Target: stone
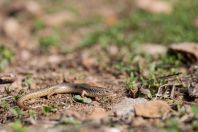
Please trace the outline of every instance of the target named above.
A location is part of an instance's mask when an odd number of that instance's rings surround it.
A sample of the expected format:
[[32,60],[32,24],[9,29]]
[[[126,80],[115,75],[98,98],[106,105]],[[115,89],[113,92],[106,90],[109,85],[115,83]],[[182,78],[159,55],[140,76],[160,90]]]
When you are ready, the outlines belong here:
[[138,117],[139,116],[150,118],[159,118],[163,116],[164,115],[169,113],[171,109],[170,106],[164,101],[157,100],[153,101],[149,101],[144,103],[136,104],[134,107],[135,113]]

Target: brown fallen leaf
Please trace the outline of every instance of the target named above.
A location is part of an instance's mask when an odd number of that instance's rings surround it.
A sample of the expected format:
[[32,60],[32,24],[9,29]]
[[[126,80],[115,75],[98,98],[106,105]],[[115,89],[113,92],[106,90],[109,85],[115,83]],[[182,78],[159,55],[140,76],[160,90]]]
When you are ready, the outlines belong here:
[[108,25],[106,26],[111,26],[115,25],[118,20],[117,16],[111,15],[113,16],[109,16],[105,19],[105,23]]
[[158,44],[147,43],[149,44],[146,44],[140,45],[138,49],[136,49],[140,52],[150,54],[155,56],[159,55],[162,55],[166,53],[167,49],[166,47]]
[[82,115],[79,115],[81,114],[76,111],[72,110],[65,110],[65,112],[64,112],[67,116],[77,118],[75,119],[79,119],[84,120],[85,116],[84,118]]
[[147,124],[148,122],[144,119],[142,117],[138,117],[134,120],[132,120],[132,125],[135,127],[143,126]]
[[4,83],[2,84],[7,83],[13,83],[16,79],[16,74],[12,73],[8,73],[10,74],[0,74],[0,84],[1,84]]
[[100,10],[97,10],[97,14],[100,16],[105,17],[103,18],[114,17],[116,18],[116,16],[117,18],[116,13],[117,15],[116,10],[112,10],[112,9],[108,7],[110,6],[106,6],[104,5],[100,7]]
[[[90,125],[88,126],[87,124],[85,127],[85,125],[81,127],[80,128],[80,132],[125,132],[126,130],[124,128],[120,127],[119,128],[115,127],[111,127],[103,125],[102,125],[95,127],[94,127]],[[72,130],[73,132],[73,129]]]
[[87,69],[91,69],[93,67],[97,66],[97,59],[91,56],[92,55],[88,52],[83,52],[83,54],[81,56],[81,61],[83,62],[81,62],[83,66]]
[[134,106],[135,113],[137,116],[141,116],[149,118],[159,118],[168,113],[171,109],[169,105],[164,101],[157,100],[155,101],[150,101],[145,103],[137,104]]
[[63,60],[62,56],[54,55],[50,55],[47,59],[48,63],[53,64],[58,64]]
[[97,107],[99,108],[94,108],[93,112],[92,112],[88,118],[88,119],[93,120],[99,120],[104,118],[107,117],[108,114],[107,113],[105,110],[106,109],[101,108]]
[[40,4],[35,1],[28,1],[24,4],[26,9],[26,10],[31,14],[35,16],[41,16],[43,13],[43,11],[40,5]]
[[172,6],[170,3],[170,2],[159,0],[135,0],[135,3],[137,7],[146,11],[153,13],[169,13],[171,12],[173,7]]
[[185,42],[183,43],[177,44],[173,44],[169,46],[168,51],[169,54],[177,54],[179,53],[181,55],[182,59],[185,63],[196,63],[198,60],[198,44],[196,43]]
[[27,50],[21,50],[21,53],[20,51],[19,56],[22,61],[26,61],[30,60],[31,56],[32,57],[30,52]]
[[69,12],[63,11],[65,12],[60,12],[52,14],[51,14],[44,16],[43,21],[49,26],[54,26],[54,27],[63,25],[66,21],[73,21],[75,18],[74,14],[73,14]]
[[112,56],[116,56],[119,52],[119,48],[116,46],[115,45],[111,45],[111,46],[108,47],[110,48],[107,48],[108,53]]
[[16,19],[10,18],[11,19],[7,19],[4,23],[3,29],[5,33],[7,36],[12,38],[12,37],[17,35],[19,30],[21,29],[21,27],[19,23]]
[[5,20],[3,24],[3,30],[6,36],[18,42],[18,41],[22,39],[27,38],[29,37],[29,33],[26,26],[22,25],[17,19],[11,18],[9,18]]
[[[33,125],[28,126],[30,127],[24,127],[28,129],[26,131],[34,132],[39,131],[49,131],[54,132],[49,128],[54,128],[54,127],[57,122],[58,121],[49,121],[46,120],[42,121],[37,121],[37,123]],[[56,128],[56,132],[57,131],[60,129]]]
[[123,116],[128,114],[133,113],[134,109],[134,106],[137,104],[141,104],[147,102],[147,100],[143,98],[135,98],[137,99],[127,98],[125,97],[122,101],[117,104],[114,105],[112,111],[112,113],[114,113],[119,116]]

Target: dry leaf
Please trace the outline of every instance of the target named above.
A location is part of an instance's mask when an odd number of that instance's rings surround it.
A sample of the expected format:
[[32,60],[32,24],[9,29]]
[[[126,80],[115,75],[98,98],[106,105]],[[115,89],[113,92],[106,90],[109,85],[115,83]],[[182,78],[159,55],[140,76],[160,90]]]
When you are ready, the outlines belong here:
[[112,26],[115,25],[118,20],[117,16],[112,16],[114,15],[110,16],[109,15],[106,19],[105,17],[105,22],[108,26]]
[[138,8],[139,6],[139,8],[152,13],[169,13],[171,12],[173,7],[172,6],[169,2],[160,0],[136,0],[135,3]]
[[88,118],[92,120],[99,120],[103,118],[107,117],[108,114],[107,113],[105,110],[106,109],[100,108],[94,108],[93,112],[92,112]]
[[0,74],[0,83],[13,83],[16,79],[16,74],[12,73],[8,73],[10,74]]
[[96,58],[92,57],[90,53],[91,52],[83,52],[81,58],[82,64],[85,68],[89,69],[93,67],[97,66],[97,62]]
[[4,23],[4,27],[3,25],[4,31],[5,33],[8,37],[13,38],[13,36],[15,36],[19,33],[17,32],[21,30],[20,26],[21,27],[19,23],[16,19],[10,18],[11,19],[7,19]]
[[134,99],[130,98],[124,98],[120,103],[116,104],[113,106],[113,110],[112,110],[115,114],[120,116],[122,115],[126,115],[131,112],[133,112],[134,108],[134,105],[141,103],[141,104],[146,102],[147,100],[143,98],[138,98]]
[[74,14],[73,14],[69,12],[63,11],[65,12],[60,12],[44,16],[44,17],[43,21],[49,26],[59,26],[63,25],[66,21],[73,21],[75,18]]
[[136,49],[140,52],[149,54],[154,55],[161,55],[166,53],[167,49],[166,47],[158,44],[151,44],[150,43],[146,44],[140,45],[138,49]]
[[107,49],[109,54],[112,56],[116,56],[118,54],[119,50],[117,46],[113,45],[111,45],[111,47],[110,45],[108,49]]
[[35,16],[39,16],[42,15],[43,11],[40,5],[41,4],[39,4],[35,1],[27,1],[29,2],[25,3],[25,7],[28,12]]
[[137,117],[136,119],[132,121],[132,125],[136,127],[143,126],[147,124],[148,122],[144,119],[141,117]]
[[137,103],[134,107],[135,113],[136,115],[150,118],[158,118],[163,116],[163,115],[168,113],[171,109],[169,105],[164,101],[149,101],[149,102],[138,104]]
[[20,23],[17,19],[12,18],[8,18],[8,19],[4,21],[3,30],[8,37],[14,40],[18,41],[25,38],[29,37],[29,34],[25,26]]
[[84,120],[85,117],[81,116],[83,115],[79,115],[81,114],[73,110],[65,110],[65,112],[64,112],[67,116],[77,118],[75,119],[79,119]]
[[169,46],[168,53],[173,54],[177,53],[181,54],[183,61],[191,63],[194,63],[198,61],[198,44],[196,43],[185,42],[183,43],[177,44],[173,44]]
[[48,62],[48,63],[53,64],[58,64],[63,60],[62,56],[54,55],[52,55],[47,58]]
[[21,53],[20,51],[19,56],[22,61],[26,61],[30,60],[31,56],[31,53],[27,50],[21,50]]

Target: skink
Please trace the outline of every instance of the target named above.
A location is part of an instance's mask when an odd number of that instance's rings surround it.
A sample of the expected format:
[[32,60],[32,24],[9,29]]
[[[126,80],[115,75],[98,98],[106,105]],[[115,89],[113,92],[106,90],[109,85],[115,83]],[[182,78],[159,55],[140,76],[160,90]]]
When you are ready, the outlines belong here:
[[115,95],[110,89],[96,86],[91,86],[87,84],[81,84],[65,83],[61,83],[63,84],[59,84],[47,87],[43,89],[24,95],[17,100],[17,105],[22,108],[26,108],[24,104],[24,101],[31,99],[37,98],[45,96],[49,97],[48,98],[54,94],[68,93],[72,93],[81,94],[83,96],[95,97],[106,96],[115,96]]

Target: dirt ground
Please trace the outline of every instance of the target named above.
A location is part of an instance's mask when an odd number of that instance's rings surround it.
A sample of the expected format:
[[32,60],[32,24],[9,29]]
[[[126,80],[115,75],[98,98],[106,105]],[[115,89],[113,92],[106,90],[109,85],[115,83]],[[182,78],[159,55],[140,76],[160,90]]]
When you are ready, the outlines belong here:
[[[134,71],[135,75],[145,74],[141,77],[148,82],[149,66],[149,58],[140,53],[135,57],[131,54],[137,51],[130,47],[111,44],[107,45],[103,45],[97,42],[93,45],[83,45],[88,35],[99,30],[104,31],[112,27],[139,7],[133,1],[127,0],[107,0],[90,0],[82,0],[84,1],[72,0],[47,1],[5,0],[1,0],[0,5],[0,44],[1,48],[0,63],[1,76],[6,75],[12,75],[14,79],[10,82],[1,82],[0,87],[0,97],[1,101],[0,112],[0,131],[75,131],[137,131],[194,131],[198,130],[198,116],[193,114],[192,106],[198,102],[196,97],[191,97],[188,92],[183,87],[190,83],[196,86],[198,81],[197,75],[197,65],[184,66],[176,67],[178,75],[173,74],[167,70],[158,73],[155,78],[159,79],[162,78],[159,86],[155,85],[155,89],[149,89],[147,82],[144,86],[142,80],[133,78],[131,72]],[[24,104],[28,106],[27,110],[20,109],[17,105],[16,102],[19,97],[26,94],[51,85],[63,83],[63,82],[76,83],[84,83],[104,87],[111,90],[117,94],[115,98],[109,97],[100,97],[97,99],[91,98],[91,102],[82,102],[78,100],[74,94],[56,94],[49,98],[44,97],[30,100]],[[122,107],[133,108],[133,103],[126,106],[128,100],[135,100],[140,98],[149,101],[157,99],[163,100],[167,104],[161,106],[166,110],[171,109],[167,115],[156,117],[151,117],[138,115],[136,109],[126,114],[119,114],[115,112],[120,110],[116,106],[124,100],[126,100]],[[170,97],[157,97],[156,93],[165,92],[162,94],[171,94],[172,85],[177,88],[173,93],[174,99]],[[167,83],[171,82],[171,86],[165,87],[169,90],[161,91],[157,88]],[[150,55],[154,57],[152,61],[158,62],[160,58],[155,55]],[[178,77],[182,80],[182,84],[175,81]],[[134,58],[133,61],[129,61],[129,57]],[[128,66],[133,68],[128,71]],[[186,75],[190,78],[186,80]],[[152,92],[152,97],[148,93]],[[134,88],[129,90],[130,86]],[[144,72],[140,72],[142,68]],[[173,80],[167,80],[172,78]]]

